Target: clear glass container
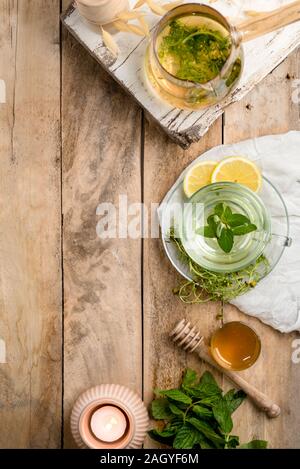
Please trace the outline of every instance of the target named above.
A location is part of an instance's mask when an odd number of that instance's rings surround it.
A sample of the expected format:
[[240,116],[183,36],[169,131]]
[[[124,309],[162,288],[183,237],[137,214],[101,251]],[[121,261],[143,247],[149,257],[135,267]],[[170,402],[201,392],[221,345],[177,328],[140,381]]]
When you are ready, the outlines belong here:
[[[259,196],[263,202],[269,214],[271,221],[271,234],[269,242],[267,243],[263,252],[268,264],[268,268],[262,272],[262,278],[270,273],[276,266],[280,260],[286,248],[290,246],[292,242],[290,235],[289,217],[286,205],[280,193],[272,183],[267,178],[263,177],[263,185]],[[181,217],[184,210],[184,206],[188,201],[183,194],[182,183],[182,179],[179,179],[164,201],[164,206],[161,212],[161,230],[163,246],[168,257],[171,263],[178,272],[186,279],[191,282],[194,279],[187,265],[182,260],[178,253],[177,247],[169,239],[170,228],[175,227],[178,231],[181,224]]]
[[[244,60],[242,47],[240,47],[241,35],[234,26],[230,25],[226,18],[214,9],[206,5],[193,3],[187,3],[174,8],[161,19],[153,31],[146,56],[146,73],[151,85],[162,98],[178,108],[194,110],[217,103],[227,96],[232,89],[236,86],[242,72]],[[178,21],[193,28],[203,27],[228,39],[230,46],[229,54],[226,61],[216,76],[205,82],[197,82],[179,78],[176,74],[176,64],[170,60],[161,60],[159,50],[162,40],[167,35],[172,21]]]
[[[239,184],[227,182],[221,182],[208,185],[196,192],[184,206],[183,217],[180,237],[185,250],[192,260],[205,269],[216,272],[234,272],[243,269],[252,263],[255,262],[264,251],[271,238],[271,221],[270,216],[261,198],[246,187]],[[224,252],[219,246],[216,238],[208,238],[197,233],[197,229],[204,226],[208,217],[213,214],[215,205],[223,203],[230,207],[233,213],[237,213],[246,216],[251,222],[257,226],[257,230],[242,236],[235,236],[232,250],[228,253]]]
[[211,353],[214,359],[222,368],[234,371],[242,371],[252,366],[256,362],[260,355],[261,349],[261,342],[256,332],[246,324],[237,321],[233,321],[227,323],[220,328],[216,330],[211,339],[210,346]]

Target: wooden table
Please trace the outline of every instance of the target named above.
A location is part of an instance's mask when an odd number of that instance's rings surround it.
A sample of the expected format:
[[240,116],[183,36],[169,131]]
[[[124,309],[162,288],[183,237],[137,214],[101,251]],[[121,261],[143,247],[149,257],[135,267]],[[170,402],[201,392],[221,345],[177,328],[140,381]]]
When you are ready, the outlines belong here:
[[[171,326],[180,318],[187,317],[198,325],[207,337],[215,329],[218,305],[185,306],[171,292],[180,279],[168,262],[159,239],[98,239],[95,229],[99,218],[95,211],[100,202],[118,203],[119,194],[127,194],[130,202],[158,203],[184,167],[203,151],[223,142],[228,143],[251,137],[300,128],[299,118],[300,108],[291,101],[294,79],[300,77],[300,51],[296,52],[283,63],[243,101],[230,107],[201,142],[184,151],[172,143],[153,125],[145,120],[143,113],[101,69],[72,37],[60,28],[59,18],[61,6],[59,0],[32,1],[0,0],[0,79],[6,82],[6,104],[0,104],[0,338],[6,346],[6,363],[0,363],[0,447],[41,448],[74,447],[69,426],[70,409],[78,395],[93,384],[116,381],[135,389],[149,402],[154,387],[170,387],[177,385],[182,369],[188,365],[202,372],[205,367],[194,357],[185,355],[170,345],[167,335]],[[255,327],[262,339],[263,351],[259,363],[243,374],[282,405],[282,417],[270,421],[248,402],[235,415],[235,431],[245,441],[255,437],[268,439],[271,447],[300,447],[300,410],[298,401],[300,366],[291,362],[292,344],[297,334],[282,335],[252,318],[246,317],[232,307],[226,307],[225,319],[241,318]],[[228,389],[229,383],[219,374],[218,381]],[[146,447],[155,445],[147,440]]]

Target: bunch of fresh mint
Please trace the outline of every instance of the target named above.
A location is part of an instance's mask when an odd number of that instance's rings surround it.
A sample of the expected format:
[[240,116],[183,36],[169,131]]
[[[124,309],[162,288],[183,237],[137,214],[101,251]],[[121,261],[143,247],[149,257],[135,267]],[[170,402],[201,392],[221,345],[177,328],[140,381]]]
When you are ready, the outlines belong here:
[[159,429],[154,429],[149,432],[150,436],[159,442],[177,449],[208,449],[212,448],[223,449],[231,448],[262,449],[267,447],[267,442],[262,440],[254,440],[246,444],[240,445],[239,437],[231,434],[233,427],[232,414],[242,403],[246,396],[243,391],[237,391],[233,389],[224,394],[212,375],[206,371],[199,381],[195,371],[186,368],[180,389],[161,390],[155,391],[160,397],[152,401],[151,408],[153,419],[162,421]]
[[223,203],[219,203],[214,207],[214,211],[207,219],[207,225],[196,230],[196,233],[208,238],[216,238],[219,246],[224,252],[228,253],[232,250],[234,243],[234,236],[241,236],[257,230],[257,226],[250,221],[249,218],[244,215],[237,213],[233,213],[230,207]]

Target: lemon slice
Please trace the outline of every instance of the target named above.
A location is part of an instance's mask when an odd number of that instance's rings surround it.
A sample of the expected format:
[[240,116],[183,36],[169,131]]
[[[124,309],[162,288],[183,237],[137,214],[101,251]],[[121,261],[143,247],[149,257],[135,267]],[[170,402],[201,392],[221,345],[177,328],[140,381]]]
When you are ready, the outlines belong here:
[[190,197],[201,188],[211,183],[212,174],[217,165],[217,163],[213,161],[204,161],[195,165],[190,168],[185,176],[184,180],[183,185],[184,192],[187,197]]
[[231,182],[238,183],[244,185],[250,189],[255,192],[259,191],[262,185],[262,178],[261,173],[258,167],[253,162],[246,158],[236,156],[230,157],[223,160],[217,165],[213,172],[211,180],[212,183],[219,182]]

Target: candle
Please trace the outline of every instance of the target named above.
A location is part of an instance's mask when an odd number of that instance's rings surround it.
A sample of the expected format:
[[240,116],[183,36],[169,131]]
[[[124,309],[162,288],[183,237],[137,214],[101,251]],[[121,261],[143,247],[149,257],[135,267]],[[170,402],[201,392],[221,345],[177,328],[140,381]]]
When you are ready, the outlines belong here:
[[129,7],[128,0],[76,0],[77,6],[79,11],[82,16],[86,18],[90,22],[102,25],[106,24],[116,19],[118,14],[124,11],[128,11]]
[[90,423],[90,426],[93,433],[98,439],[104,442],[114,442],[118,440],[125,434],[127,427],[127,422],[126,418],[124,414],[118,407],[107,405],[108,406],[103,406],[95,411],[92,415]]
[[133,391],[123,386],[116,384],[102,384],[93,387],[81,394],[76,401],[71,414],[71,430],[75,440],[79,447],[83,448],[100,449],[105,449],[140,448],[146,435],[149,423],[149,419],[146,407],[139,396]]

